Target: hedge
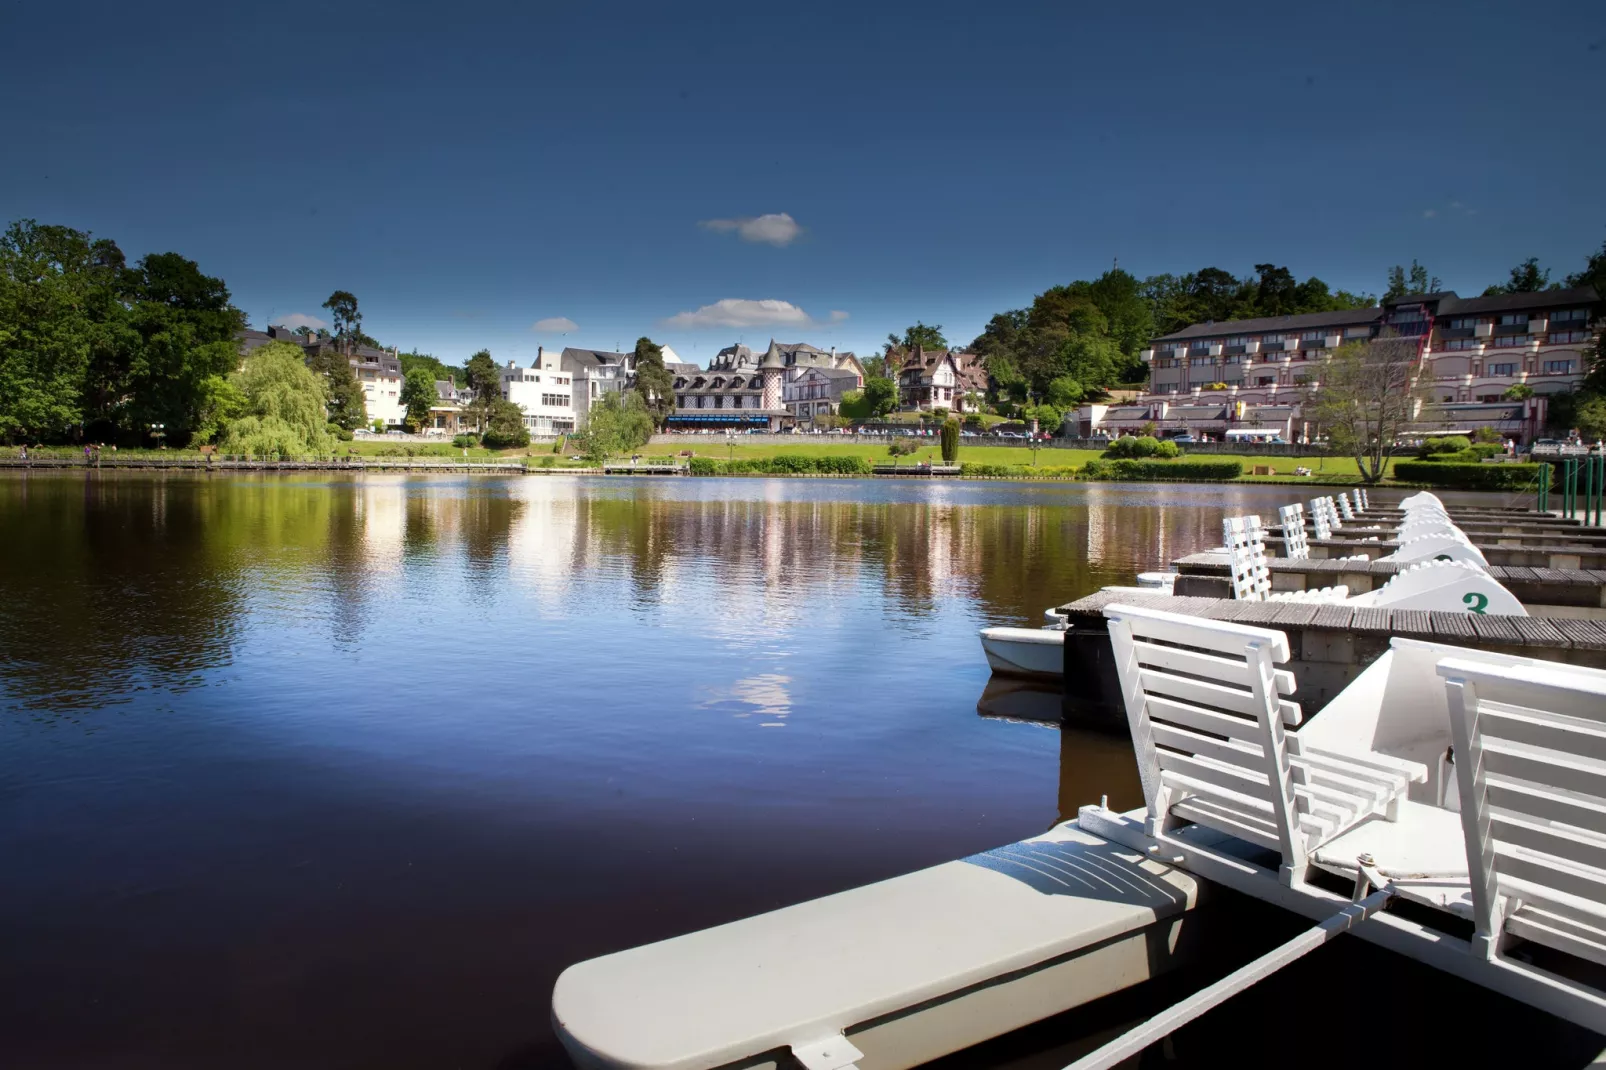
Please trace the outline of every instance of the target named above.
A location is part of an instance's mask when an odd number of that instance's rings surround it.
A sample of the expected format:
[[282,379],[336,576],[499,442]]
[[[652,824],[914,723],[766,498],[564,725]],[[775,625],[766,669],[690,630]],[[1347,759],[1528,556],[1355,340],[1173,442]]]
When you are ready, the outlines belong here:
[[843,475],[867,475],[872,473],[872,462],[866,457],[841,455],[811,456],[782,454],[773,457],[724,461],[706,457],[692,457],[689,466],[690,474],[696,476],[757,474],[791,475],[808,474]]
[[965,462],[960,465],[960,474],[965,477],[1024,479],[1039,478],[1068,478],[1077,475],[1081,470],[1074,466],[1039,466],[994,464]]
[[1440,487],[1477,490],[1520,490],[1536,484],[1541,465],[1526,463],[1448,463],[1441,461],[1398,461],[1391,472],[1396,482],[1419,483]]
[[1082,468],[1082,478],[1092,480],[1141,481],[1223,481],[1236,479],[1243,474],[1243,464],[1235,460],[1144,460],[1123,459],[1114,461],[1092,460]]

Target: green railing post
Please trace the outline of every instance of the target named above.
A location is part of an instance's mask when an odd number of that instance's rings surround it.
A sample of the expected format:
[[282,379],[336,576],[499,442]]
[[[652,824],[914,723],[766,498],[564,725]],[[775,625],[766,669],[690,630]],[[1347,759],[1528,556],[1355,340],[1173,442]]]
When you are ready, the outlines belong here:
[[1541,512],[1548,512],[1548,500],[1551,466],[1547,463],[1541,463],[1538,475],[1537,508]]
[[1575,518],[1576,462],[1574,458],[1568,457],[1563,460],[1563,514],[1567,519]]

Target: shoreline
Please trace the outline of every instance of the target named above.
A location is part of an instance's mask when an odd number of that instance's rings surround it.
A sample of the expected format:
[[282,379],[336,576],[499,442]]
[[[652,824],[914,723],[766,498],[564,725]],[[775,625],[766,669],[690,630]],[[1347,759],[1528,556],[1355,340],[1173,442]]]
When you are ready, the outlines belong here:
[[[1076,474],[1041,474],[1013,473],[1005,475],[923,474],[916,471],[889,473],[746,472],[709,474],[609,471],[596,467],[526,464],[523,459],[500,461],[454,461],[418,458],[383,458],[333,462],[287,461],[220,461],[211,463],[190,459],[122,458],[87,464],[75,459],[42,458],[37,460],[0,459],[0,472],[135,472],[232,473],[288,475],[313,472],[359,474],[378,473],[524,475],[659,479],[674,478],[755,480],[761,479],[910,480],[936,482],[1063,483],[1110,485],[1284,486],[1461,489],[1387,479],[1370,485],[1353,476],[1242,476],[1229,480],[1085,479]],[[1528,490],[1484,490],[1494,494],[1526,494]]]

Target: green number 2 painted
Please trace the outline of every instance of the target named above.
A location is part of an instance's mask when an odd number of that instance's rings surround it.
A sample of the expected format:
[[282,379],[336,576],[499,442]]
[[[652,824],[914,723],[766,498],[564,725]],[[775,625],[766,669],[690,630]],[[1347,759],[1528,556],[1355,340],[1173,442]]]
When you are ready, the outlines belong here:
[[1485,594],[1474,592],[1469,592],[1463,596],[1463,602],[1468,606],[1471,613],[1478,614],[1485,614],[1486,608],[1489,603],[1489,597]]

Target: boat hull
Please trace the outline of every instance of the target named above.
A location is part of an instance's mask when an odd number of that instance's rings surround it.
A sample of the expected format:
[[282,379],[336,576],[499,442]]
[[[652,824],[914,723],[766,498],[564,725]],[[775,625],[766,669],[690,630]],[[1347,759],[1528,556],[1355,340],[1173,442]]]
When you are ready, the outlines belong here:
[[1031,678],[1060,680],[1063,676],[1065,631],[1056,630],[996,627],[981,630],[980,637],[985,656],[994,673]]

